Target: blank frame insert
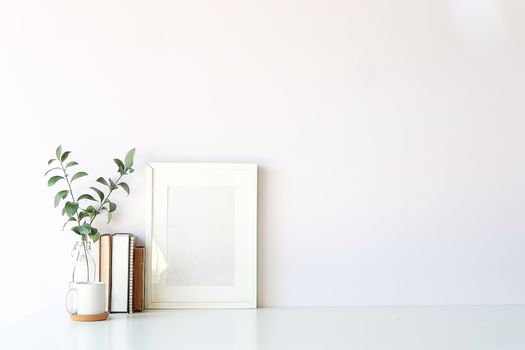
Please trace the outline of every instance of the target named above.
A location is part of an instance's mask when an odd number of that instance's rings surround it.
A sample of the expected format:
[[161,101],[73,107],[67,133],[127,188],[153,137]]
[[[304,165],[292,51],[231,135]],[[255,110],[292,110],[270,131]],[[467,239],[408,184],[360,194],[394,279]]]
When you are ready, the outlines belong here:
[[167,285],[235,285],[235,188],[224,186],[168,186],[168,224],[168,258]]
[[147,169],[147,205],[146,308],[256,308],[256,278],[257,175],[257,166],[253,164],[179,163],[150,163]]

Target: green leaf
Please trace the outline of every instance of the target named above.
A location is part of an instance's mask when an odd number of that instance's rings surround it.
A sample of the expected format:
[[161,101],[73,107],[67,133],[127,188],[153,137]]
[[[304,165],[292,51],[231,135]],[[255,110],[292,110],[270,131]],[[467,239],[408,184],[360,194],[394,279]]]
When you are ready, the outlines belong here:
[[86,208],[86,211],[90,217],[92,217],[96,215],[97,214],[97,210],[91,205]]
[[71,230],[76,233],[80,235],[90,235],[93,230],[93,229],[90,224],[86,224],[88,223],[82,225],[73,227]]
[[112,217],[112,212],[108,212],[107,219],[107,223],[108,225],[111,221]]
[[96,228],[92,228],[92,233],[91,231],[90,238],[91,238],[93,242],[97,242],[100,237],[100,234]]
[[69,162],[66,166],[66,168],[77,165],[79,164],[75,161],[73,161]]
[[50,178],[49,177],[48,184],[49,187],[54,185],[57,182],[62,179],[64,179],[64,177],[60,176],[54,176]]
[[132,168],[127,169],[129,170],[129,173],[133,173],[135,170]]
[[114,212],[116,210],[117,206],[115,203],[111,202],[109,202],[109,212]]
[[77,220],[73,217],[72,217],[68,219],[63,226],[62,231],[64,230],[68,223],[72,221],[76,221]]
[[63,153],[60,159],[61,159],[61,162],[64,162],[68,157],[71,152],[69,151],[67,151]]
[[65,214],[69,217],[71,217],[76,214],[79,206],[78,203],[74,203],[69,201],[67,202],[66,203],[64,208]]
[[44,176],[47,176],[48,173],[54,170],[58,170],[62,168],[59,167],[54,167],[56,168],[52,168],[47,171]]
[[128,169],[132,167],[135,153],[135,149],[134,148],[129,151],[128,152],[125,157],[125,168]]
[[123,188],[127,193],[129,196],[130,190],[129,186],[125,183],[123,182],[121,182],[117,185]]
[[116,159],[113,159],[116,164],[117,164],[119,173],[123,174],[125,170],[125,167],[122,161],[118,159],[114,158]]
[[82,194],[82,195],[78,197],[77,201],[79,201],[85,199],[93,201],[97,201],[96,200],[92,195],[88,194]]
[[48,165],[49,165],[58,159],[49,159],[48,161]]
[[73,176],[71,180],[71,182],[72,182],[77,179],[88,175],[86,172],[81,171],[79,172],[78,172],[74,175]]
[[56,208],[59,204],[62,199],[66,198],[69,192],[68,190],[61,190],[63,191],[59,191],[55,196],[54,201],[54,207]]
[[60,159],[62,154],[62,147],[61,145],[57,147],[56,151],[56,155],[57,159]]
[[81,220],[85,218],[90,216],[88,212],[84,211],[80,211],[78,216],[79,218],[79,220]]
[[117,189],[118,187],[113,181],[110,177],[109,179],[110,185],[110,189],[113,190]]
[[109,186],[109,185],[106,180],[102,177],[99,177],[96,181],[107,186]]
[[89,188],[96,192],[100,199],[100,202],[102,202],[104,198],[104,193],[100,190],[99,189],[94,187],[91,187]]
[[91,225],[87,224],[82,224],[84,225],[79,226],[79,230],[80,234],[85,235],[89,235],[91,233],[92,229]]

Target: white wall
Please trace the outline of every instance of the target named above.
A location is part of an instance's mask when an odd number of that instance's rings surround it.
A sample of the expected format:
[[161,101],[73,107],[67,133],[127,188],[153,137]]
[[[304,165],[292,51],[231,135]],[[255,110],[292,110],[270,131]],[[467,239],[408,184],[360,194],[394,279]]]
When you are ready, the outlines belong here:
[[212,161],[257,162],[260,166],[259,259],[260,306],[399,304],[492,304],[525,303],[525,115],[525,2],[517,0],[342,1],[338,0],[196,1],[70,1],[3,0],[0,4],[0,82],[2,219],[1,298],[8,312],[26,313],[42,305],[61,304],[69,272],[70,233],[60,231],[62,220],[52,206],[53,191],[47,189],[43,173],[57,144],[62,143],[94,178],[113,173],[112,157],[121,156],[132,146],[137,147],[137,171],[129,182],[133,195],[118,200],[119,212],[108,230],[144,233],[144,163],[150,161]]

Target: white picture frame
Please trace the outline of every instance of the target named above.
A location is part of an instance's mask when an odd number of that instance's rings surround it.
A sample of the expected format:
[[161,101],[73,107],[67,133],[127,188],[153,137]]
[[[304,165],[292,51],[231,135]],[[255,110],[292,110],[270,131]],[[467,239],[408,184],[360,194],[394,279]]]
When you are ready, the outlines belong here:
[[197,163],[148,163],[147,167],[146,244],[145,308],[150,309],[193,308],[257,308],[257,164]]

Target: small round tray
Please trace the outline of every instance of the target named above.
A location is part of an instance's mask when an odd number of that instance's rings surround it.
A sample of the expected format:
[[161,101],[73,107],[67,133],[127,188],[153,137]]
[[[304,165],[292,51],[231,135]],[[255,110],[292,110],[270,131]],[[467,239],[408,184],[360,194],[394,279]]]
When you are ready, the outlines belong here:
[[109,318],[109,314],[110,313],[106,312],[105,313],[90,315],[82,315],[74,314],[70,315],[71,320],[83,322],[103,321],[108,319]]

